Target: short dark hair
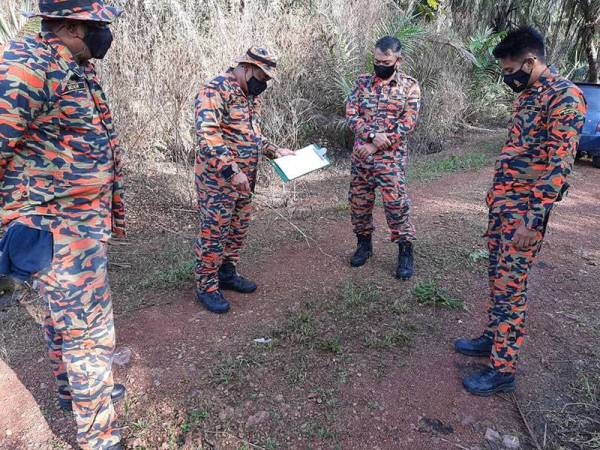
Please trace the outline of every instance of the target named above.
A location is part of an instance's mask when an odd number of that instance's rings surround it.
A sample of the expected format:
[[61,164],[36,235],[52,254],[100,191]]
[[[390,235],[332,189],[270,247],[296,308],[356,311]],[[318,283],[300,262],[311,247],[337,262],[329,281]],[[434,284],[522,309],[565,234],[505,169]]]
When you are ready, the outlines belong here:
[[545,51],[544,36],[538,31],[532,27],[525,26],[509,32],[503,40],[494,48],[493,53],[494,57],[498,59],[508,58],[513,59],[520,59],[528,52],[535,54],[541,61],[545,61]]
[[402,50],[402,46],[400,40],[395,37],[391,36],[385,36],[376,41],[375,47],[385,53],[391,51],[394,53],[400,53]]

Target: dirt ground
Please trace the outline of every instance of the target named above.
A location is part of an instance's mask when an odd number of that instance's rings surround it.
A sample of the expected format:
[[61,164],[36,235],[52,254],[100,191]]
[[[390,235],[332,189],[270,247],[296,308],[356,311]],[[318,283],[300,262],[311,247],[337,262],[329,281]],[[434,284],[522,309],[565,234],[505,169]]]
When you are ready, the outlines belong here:
[[[569,197],[554,211],[545,246],[530,278],[528,336],[519,368],[517,393],[480,399],[463,391],[460,379],[486,362],[454,354],[452,341],[461,336],[477,336],[482,331],[487,290],[483,232],[487,216],[483,200],[492,176],[491,159],[499,137],[484,135],[471,142],[458,143],[451,153],[459,159],[485,148],[483,162],[470,169],[441,154],[422,165],[410,185],[414,222],[419,234],[416,277],[406,284],[392,278],[397,250],[389,243],[381,205],[376,210],[375,255],[364,268],[352,269],[347,262],[355,246],[345,198],[348,179],[346,163],[337,164],[325,178],[312,177],[283,194],[285,206],[273,209],[274,195],[258,194],[258,209],[240,271],[258,282],[260,289],[249,297],[231,293],[232,311],[224,316],[211,315],[195,303],[191,270],[195,214],[183,194],[174,192],[170,200],[140,200],[141,193],[164,185],[161,179],[148,179],[146,189],[133,186],[130,234],[127,241],[111,245],[112,275],[119,349],[128,348],[133,356],[127,364],[115,366],[115,379],[128,387],[128,398],[118,408],[128,448],[147,449],[435,449],[502,449],[504,436],[517,438],[522,448],[569,449],[600,449],[600,330],[600,238],[600,172],[584,161],[577,164]],[[41,333],[22,305],[3,306],[0,321],[0,449],[63,449],[74,445],[73,418],[58,411]],[[490,440],[490,429],[500,434],[500,440]],[[449,173],[431,172],[431,167],[441,167]],[[266,337],[267,345],[254,342]]]

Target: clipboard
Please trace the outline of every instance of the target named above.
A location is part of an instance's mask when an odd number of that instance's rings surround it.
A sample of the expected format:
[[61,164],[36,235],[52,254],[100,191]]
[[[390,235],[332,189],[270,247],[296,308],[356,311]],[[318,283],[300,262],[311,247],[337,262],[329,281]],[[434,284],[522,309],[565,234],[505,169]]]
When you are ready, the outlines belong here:
[[284,182],[288,182],[325,167],[329,166],[331,163],[326,155],[327,149],[323,148],[316,144],[313,144],[296,151],[294,155],[289,155],[269,161],[276,172]]

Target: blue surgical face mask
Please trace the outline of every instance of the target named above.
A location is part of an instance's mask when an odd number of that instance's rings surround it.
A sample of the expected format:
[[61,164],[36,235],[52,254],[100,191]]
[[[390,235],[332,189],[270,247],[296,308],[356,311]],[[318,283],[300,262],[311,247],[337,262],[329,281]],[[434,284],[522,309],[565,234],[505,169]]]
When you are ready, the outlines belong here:
[[90,51],[92,58],[97,59],[103,59],[112,45],[113,37],[111,30],[106,26],[91,24],[88,23],[86,28],[85,37],[82,39]]

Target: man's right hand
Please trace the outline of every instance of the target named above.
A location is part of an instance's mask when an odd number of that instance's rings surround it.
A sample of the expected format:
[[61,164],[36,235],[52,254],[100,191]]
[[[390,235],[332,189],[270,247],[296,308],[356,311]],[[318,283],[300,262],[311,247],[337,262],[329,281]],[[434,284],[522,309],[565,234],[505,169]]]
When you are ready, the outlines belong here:
[[231,182],[235,189],[241,193],[248,194],[250,193],[250,186],[249,181],[247,177],[243,172],[239,172],[231,178]]
[[378,150],[383,150],[388,148],[392,145],[386,134],[382,133],[377,133],[373,139],[373,143]]
[[377,151],[377,148],[372,144],[364,144],[356,149],[356,153],[359,158],[366,161],[367,159]]

